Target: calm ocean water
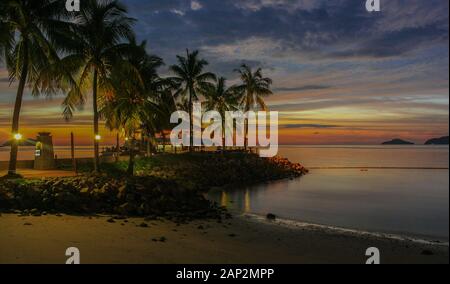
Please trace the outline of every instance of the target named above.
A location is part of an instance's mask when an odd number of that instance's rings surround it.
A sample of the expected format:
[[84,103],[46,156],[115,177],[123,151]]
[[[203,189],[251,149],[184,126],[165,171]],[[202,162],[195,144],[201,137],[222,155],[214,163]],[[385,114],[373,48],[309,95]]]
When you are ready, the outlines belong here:
[[353,229],[414,236],[434,240],[449,241],[449,146],[443,146],[293,146],[280,148],[280,155],[288,158],[293,161],[302,163],[307,167],[312,168],[311,173],[299,179],[288,181],[282,181],[250,187],[241,190],[219,191],[210,193],[210,198],[231,209],[250,213],[261,214],[273,213],[282,218],[299,221]]

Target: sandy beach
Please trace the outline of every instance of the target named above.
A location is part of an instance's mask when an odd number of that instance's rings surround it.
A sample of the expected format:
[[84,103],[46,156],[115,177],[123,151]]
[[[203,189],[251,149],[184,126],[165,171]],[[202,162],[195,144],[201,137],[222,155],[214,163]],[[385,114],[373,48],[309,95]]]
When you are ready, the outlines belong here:
[[196,263],[211,264],[264,264],[292,263],[296,264],[309,263],[351,263],[362,264],[366,262],[365,252],[368,247],[377,247],[381,251],[381,263],[449,263],[448,246],[423,244],[366,235],[365,236],[319,228],[309,227],[294,228],[255,219],[248,216],[236,216],[230,220],[225,220],[221,223],[214,221],[199,221],[178,225],[168,220],[146,221],[141,218],[132,218],[125,220],[116,220],[112,223],[108,222],[109,216],[80,217],[63,215],[59,216],[49,215],[37,217],[23,217],[13,214],[2,214],[0,218],[0,263],[41,263],[62,264],[66,261],[65,252],[68,247],[78,247],[81,254],[81,263],[142,264],[192,264]]

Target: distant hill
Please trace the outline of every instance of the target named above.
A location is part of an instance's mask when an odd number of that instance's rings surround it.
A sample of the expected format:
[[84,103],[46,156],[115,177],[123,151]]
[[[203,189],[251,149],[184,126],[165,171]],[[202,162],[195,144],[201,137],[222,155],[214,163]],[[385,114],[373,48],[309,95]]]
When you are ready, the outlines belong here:
[[429,139],[431,140],[426,141],[425,145],[449,145],[449,136],[444,136],[444,137]]
[[[25,139],[27,140],[20,141],[19,146],[35,146],[37,142],[36,140],[32,139]],[[0,146],[1,147],[6,147],[11,146],[11,142],[13,142],[10,140],[8,141],[7,141]]]
[[393,140],[381,143],[383,144],[381,145],[414,145],[414,143],[412,142],[407,141],[400,139],[393,139]]

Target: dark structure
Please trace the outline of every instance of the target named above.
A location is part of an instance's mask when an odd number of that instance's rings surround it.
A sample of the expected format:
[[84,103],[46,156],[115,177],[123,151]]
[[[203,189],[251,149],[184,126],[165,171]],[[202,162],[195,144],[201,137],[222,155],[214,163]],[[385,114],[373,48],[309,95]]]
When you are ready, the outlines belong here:
[[52,140],[52,136],[47,132],[41,132],[37,138],[36,148],[35,155],[34,169],[39,170],[50,170],[55,168],[55,161],[53,144]]

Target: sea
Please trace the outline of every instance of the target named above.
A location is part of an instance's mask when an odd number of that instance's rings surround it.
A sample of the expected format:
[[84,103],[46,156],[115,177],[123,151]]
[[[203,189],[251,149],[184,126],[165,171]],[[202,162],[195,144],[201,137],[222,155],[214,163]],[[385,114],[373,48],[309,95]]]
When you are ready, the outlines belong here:
[[280,219],[360,231],[404,236],[422,240],[443,242],[448,244],[449,232],[449,146],[356,146],[284,146],[280,148],[279,154],[310,169],[310,173],[298,179],[278,181],[239,189],[219,190],[209,193],[210,198],[233,211],[264,216],[269,213],[275,214]]

